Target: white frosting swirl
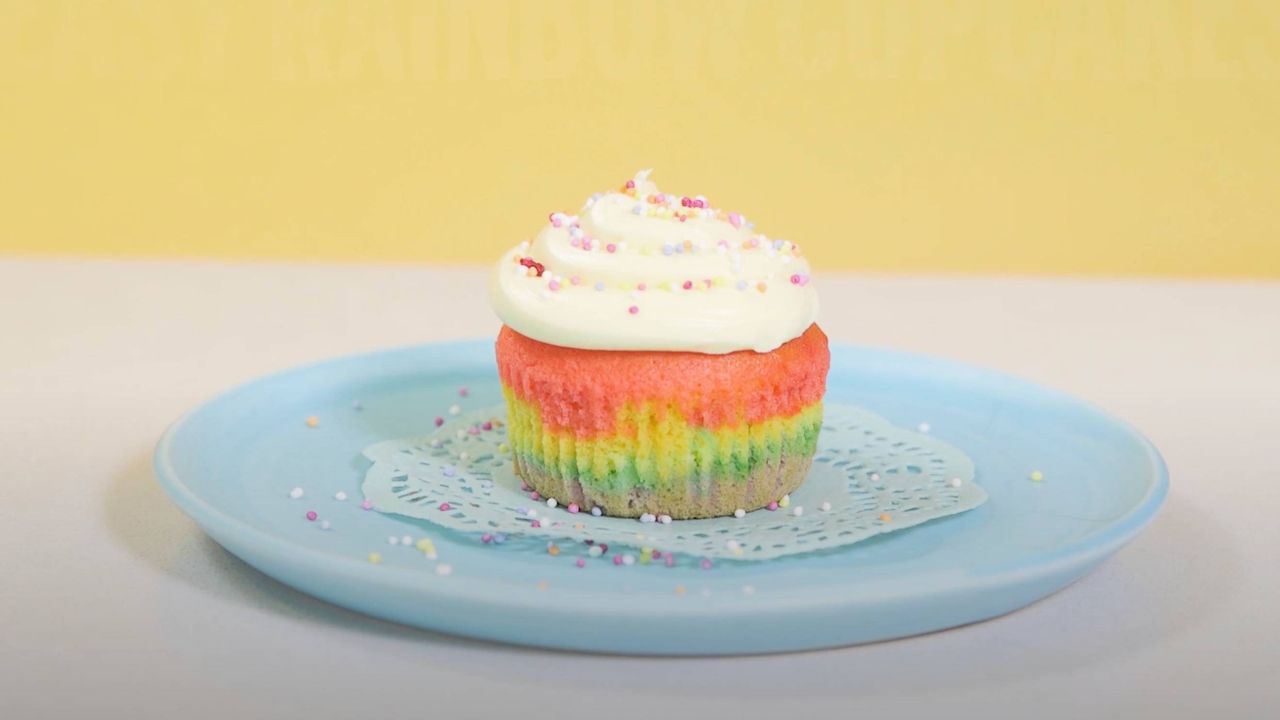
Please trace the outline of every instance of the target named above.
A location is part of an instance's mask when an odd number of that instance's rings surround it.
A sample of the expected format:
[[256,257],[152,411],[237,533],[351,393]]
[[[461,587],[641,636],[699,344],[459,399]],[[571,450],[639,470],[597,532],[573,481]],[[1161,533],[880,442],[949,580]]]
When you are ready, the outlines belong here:
[[709,207],[703,197],[687,198],[660,193],[643,170],[622,189],[592,196],[577,217],[556,212],[531,243],[524,243],[505,254],[496,267],[490,287],[491,302],[500,319],[519,333],[550,344],[585,349],[689,351],[716,354],[745,350],[768,352],[803,333],[814,322],[819,306],[816,292],[809,282],[809,266],[794,243],[770,239],[753,232],[751,224],[737,214]]

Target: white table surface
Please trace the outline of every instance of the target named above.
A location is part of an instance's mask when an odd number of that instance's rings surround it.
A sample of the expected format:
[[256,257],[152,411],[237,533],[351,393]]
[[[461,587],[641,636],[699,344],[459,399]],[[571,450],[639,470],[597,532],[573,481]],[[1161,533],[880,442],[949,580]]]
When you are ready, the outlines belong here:
[[0,269],[0,717],[439,718],[706,717],[1275,717],[1280,690],[1280,284],[858,276],[820,276],[825,328],[834,339],[933,353],[1021,374],[1082,396],[1138,426],[1160,447],[1171,469],[1172,489],[1164,510],[1144,534],[1086,579],[1027,609],[993,621],[916,638],[832,651],[725,659],[651,659],[545,652],[458,639],[370,619],[307,597],[263,576],[219,548],[169,502],[153,480],[149,456],[166,423],[221,389],[264,373],[332,355],[491,333],[497,328],[484,299],[483,270],[398,266],[313,266],[7,259]]

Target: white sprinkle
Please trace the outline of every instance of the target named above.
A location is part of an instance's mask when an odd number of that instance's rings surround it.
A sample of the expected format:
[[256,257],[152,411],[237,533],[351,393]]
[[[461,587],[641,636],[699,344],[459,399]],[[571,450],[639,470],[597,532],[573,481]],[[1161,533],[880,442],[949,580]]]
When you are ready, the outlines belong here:
[[732,539],[726,541],[725,545],[728,550],[732,552],[737,552],[741,549],[741,545],[739,541]]
[[442,563],[437,565],[435,571],[437,575],[443,576],[447,576],[452,574],[453,570],[452,565]]
[[599,507],[592,507],[591,512],[590,510],[592,516],[599,517],[602,515],[602,509]]
[[750,585],[743,585],[742,590],[743,594],[749,596],[754,594],[755,590],[754,586]]
[[657,521],[663,524],[670,524],[673,520],[670,515],[663,514],[663,515],[658,516]]
[[334,499],[340,501],[344,501],[348,499],[347,494],[343,491],[339,491],[334,494]]
[[389,536],[387,541],[389,545],[398,545],[400,541],[397,537],[393,536]]
[[622,557],[622,561],[623,565],[633,565],[636,561],[635,556],[630,554],[624,554]]
[[804,510],[803,506],[797,506],[792,510],[792,514],[797,517],[799,517],[803,515]]
[[330,521],[326,520],[322,520],[319,525],[321,530],[329,530],[331,526]]
[[957,477],[952,477],[948,482],[949,485],[954,488],[957,488],[961,486],[963,482],[961,478]]
[[746,512],[743,508],[739,508],[734,511],[734,517],[740,519],[745,517]]
[[469,460],[470,458],[469,452],[465,451],[459,452],[459,460],[464,461]]
[[401,544],[407,546],[413,546],[413,538],[408,535],[403,535],[400,540]]
[[820,505],[820,509],[824,512],[830,511],[832,506],[830,502],[825,501]]
[[644,523],[650,523],[655,522],[656,519],[654,515],[650,513],[643,513],[639,518],[639,522]]
[[300,487],[295,487],[289,492],[289,496],[293,499],[298,499],[303,497],[304,493],[303,489]]
[[467,437],[467,433],[463,430],[460,430],[456,431],[456,437],[459,439],[464,439]]
[[881,479],[879,474],[873,472],[870,476],[870,480],[874,481],[878,481]]
[[930,430],[930,426],[928,422],[923,422],[918,425],[918,431],[922,433],[928,433]]
[[603,551],[600,546],[596,545],[592,545],[588,550],[588,555],[592,557],[598,557],[602,555]]
[[357,411],[363,410],[363,406],[360,400],[357,399],[352,401],[352,408]]
[[558,502],[553,498],[548,498],[546,501],[546,505],[550,508],[557,508]]
[[442,443],[438,438],[434,438],[430,441],[429,445],[434,448],[438,448],[441,447]]
[[531,508],[525,512],[527,517],[532,518],[536,518],[538,514],[536,509]]
[[456,415],[460,414],[461,410],[460,406],[456,404],[449,406],[448,413],[451,415]]

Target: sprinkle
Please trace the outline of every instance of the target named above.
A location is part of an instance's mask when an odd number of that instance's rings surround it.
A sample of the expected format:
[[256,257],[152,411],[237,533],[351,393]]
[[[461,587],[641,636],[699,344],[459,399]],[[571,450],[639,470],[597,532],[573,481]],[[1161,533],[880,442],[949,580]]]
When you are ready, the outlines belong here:
[[554,292],[560,290],[561,286],[558,281],[552,280],[548,285],[548,289]]
[[755,594],[755,586],[749,585],[742,585],[742,590],[743,594],[749,596]]
[[354,399],[352,402],[351,406],[353,410],[358,411],[363,410],[363,406],[360,400]]
[[597,506],[593,506],[590,512],[592,516],[599,517],[604,513],[601,508]]
[[621,555],[613,555],[612,561],[615,566],[621,566],[623,563],[623,559]]
[[679,596],[684,596],[687,592],[686,588],[682,585],[676,585],[674,592]]
[[530,492],[529,496],[532,500],[537,501],[541,499],[540,495],[536,490]]
[[1033,481],[1038,482],[1043,481],[1044,477],[1043,473],[1039,470],[1034,470],[1030,473],[1029,478]]
[[334,494],[334,499],[338,501],[344,501],[348,499],[348,495],[343,491],[339,491]]
[[759,292],[763,293],[767,291],[767,284],[763,281],[757,282],[756,288]]
[[441,511],[451,511],[451,505],[447,501],[439,504],[438,509]]
[[549,587],[549,583],[545,580],[540,580],[536,585],[537,589],[541,591],[546,591]]
[[445,421],[443,417],[437,417],[433,420],[436,427],[439,427],[443,425]]
[[731,538],[730,540],[726,541],[725,545],[728,550],[736,555],[740,555],[742,551],[740,542]]
[[957,477],[954,477],[948,480],[948,485],[954,488],[957,488],[961,486],[963,482],[961,478]]
[[879,474],[874,472],[870,474],[869,478],[871,481],[875,481],[878,482],[881,478]]
[[400,541],[398,537],[394,536],[389,536],[387,540],[387,544],[394,546],[399,545]]
[[643,513],[639,518],[639,522],[644,523],[651,523],[655,522],[656,518],[654,514],[648,513]]
[[549,220],[552,226],[558,228],[562,226],[564,222],[565,216],[563,213],[558,212],[554,212],[549,215]]
[[442,563],[437,565],[435,571],[437,575],[444,576],[448,576],[452,574],[453,570],[452,566],[448,564]]
[[[797,273],[790,276],[791,283],[798,286],[805,286],[810,281],[807,275]],[[788,258],[784,257],[784,262],[788,260]]]
[[538,520],[533,520],[531,523],[531,528],[536,529],[538,529],[542,527],[542,523]]
[[654,552],[652,548],[642,547],[638,559],[641,565],[648,565],[654,557]]
[[547,553],[552,556],[557,556],[560,554],[560,550],[559,546],[553,543],[548,543],[547,548]]
[[413,546],[413,537],[407,535],[402,536],[400,541],[402,545],[407,546]]
[[785,494],[778,502],[778,506],[784,508],[790,506],[790,498],[789,494]]
[[700,562],[701,569],[706,570],[710,570],[713,566],[712,561],[708,558],[703,558]]
[[576,275],[570,277],[570,281],[571,285],[577,286],[581,284],[581,278]]
[[798,517],[803,516],[804,509],[802,506],[796,506],[792,511],[793,516]]
[[669,568],[675,566],[675,560],[673,554],[669,552],[666,552],[664,558],[664,565]]
[[673,518],[669,515],[664,514],[657,517],[658,522],[665,524],[671,524]]
[[776,511],[780,504],[776,501],[772,501],[767,505],[767,509],[771,511]]
[[469,388],[464,386],[459,388],[457,392],[459,396],[464,398],[469,396]]
[[929,423],[925,422],[921,422],[917,427],[918,431],[921,433],[930,433],[930,427]]
[[638,306],[633,305],[628,308],[628,312],[633,315],[638,314],[639,310]]
[[879,516],[879,520],[882,522],[887,523],[892,521],[892,517],[889,513],[884,513]]
[[675,248],[669,243],[664,243],[662,250],[662,254],[665,256],[670,256],[675,252]]
[[315,521],[318,517],[318,513],[313,510],[306,512],[305,516],[308,521]]
[[746,511],[742,508],[738,508],[733,512],[734,517],[740,519],[745,517]]
[[380,564],[382,560],[381,554],[376,552],[370,552],[367,557],[368,562],[372,564]]
[[578,557],[575,561],[576,567],[580,568],[584,568],[586,564],[585,558]]
[[682,288],[685,290],[690,290],[693,288],[693,284],[691,280],[687,280],[682,283]]
[[607,243],[605,246],[606,251],[611,254],[616,252],[618,246],[614,243]]
[[567,508],[568,512],[572,514],[577,514],[580,510],[579,506],[575,503],[570,503]]
[[318,426],[319,422],[318,417],[314,416],[310,416],[306,418],[305,423],[309,428],[314,428]]
[[493,539],[492,534],[488,533],[484,533],[481,537],[482,543],[487,544],[492,543]]
[[601,556],[604,552],[600,546],[593,546],[588,549],[588,555],[593,558]]
[[492,421],[486,421],[481,424],[481,429],[485,431],[491,431],[494,426]]
[[556,508],[558,504],[554,498],[548,498],[545,503],[549,508]]
[[371,501],[366,499],[361,502],[361,508],[364,510],[370,510],[374,507]]
[[304,493],[303,489],[300,487],[294,487],[289,493],[289,497],[293,499],[299,499],[303,497]]
[[504,533],[495,533],[493,539],[495,544],[504,544],[507,538]]
[[629,566],[633,565],[636,561],[635,555],[630,554],[625,554],[621,556],[621,561],[623,565]]
[[830,502],[824,501],[820,506],[820,510],[824,512],[830,511],[832,506]]
[[727,221],[736,229],[740,229],[743,224],[743,217],[741,214],[734,212],[727,213]]
[[594,284],[594,289],[599,292],[605,290],[605,284],[602,282],[598,282]]
[[326,520],[322,520],[319,525],[321,530],[328,530],[332,527],[330,521]]
[[461,410],[460,406],[456,404],[449,406],[448,413],[455,416],[460,414]]

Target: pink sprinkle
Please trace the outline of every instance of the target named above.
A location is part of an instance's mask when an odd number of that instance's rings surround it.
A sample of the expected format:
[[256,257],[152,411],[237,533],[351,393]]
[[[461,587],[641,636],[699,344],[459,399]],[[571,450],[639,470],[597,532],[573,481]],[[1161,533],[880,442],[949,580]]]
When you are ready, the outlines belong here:
[[615,554],[612,559],[614,565],[622,565],[623,561],[622,556]]
[[530,487],[526,482],[522,480],[521,483],[521,490],[524,491],[529,491]]
[[675,563],[675,559],[671,553],[666,553],[664,560],[664,565],[667,567],[674,567]]
[[638,314],[639,310],[638,306],[632,306],[628,307],[628,312],[633,315]]
[[537,529],[537,528],[541,528],[541,522],[537,520],[533,520],[531,523],[531,527]]
[[371,510],[373,506],[370,500],[366,500],[362,501],[361,506],[362,510]]
[[485,421],[481,426],[483,430],[487,431],[491,431],[493,429],[493,425],[491,421]]
[[776,511],[779,506],[776,501],[772,501],[767,505],[767,509],[771,511]]
[[578,238],[574,237],[575,238],[571,238],[570,243],[572,247],[580,247],[581,242]]
[[553,227],[558,228],[562,226],[564,217],[562,213],[554,212],[549,215],[549,220]]
[[540,499],[540,495],[536,490],[531,492],[530,493],[530,498],[535,501]]
[[688,290],[692,289],[693,285],[692,281],[686,280],[682,285],[683,289]]
[[579,276],[575,275],[570,278],[570,283],[575,286],[580,285],[581,283],[581,279]]
[[656,560],[661,559],[662,555],[661,551],[655,549],[651,551],[651,559]]
[[633,189],[635,188],[635,184],[634,180],[627,180],[625,184],[625,188],[629,189]]
[[608,253],[615,253],[617,249],[617,245],[613,243],[609,243],[605,246]]
[[728,222],[736,229],[741,228],[743,222],[743,218],[741,214],[734,212],[727,213]]
[[708,558],[703,558],[700,563],[700,567],[704,570],[710,570],[712,567],[712,561]]
[[586,562],[584,558],[579,557],[575,562],[575,565],[579,568],[585,568]]
[[458,388],[458,395],[461,397],[469,397],[469,390],[466,386]]
[[790,278],[791,283],[800,286],[806,285],[809,279],[808,277],[802,274],[793,274]]
[[692,207],[691,200],[689,197],[686,196],[681,198],[681,207]]
[[480,431],[479,426],[473,426],[467,429],[468,434],[473,435],[479,435]]
[[582,249],[588,251],[592,250],[593,244],[591,238],[584,238],[581,243]]
[[580,510],[579,506],[575,503],[571,503],[567,508],[568,512],[575,514],[579,512]]
[[600,543],[599,546],[601,549],[602,553],[607,552],[608,550],[608,545],[605,543]]
[[706,199],[698,198],[693,201],[694,207],[704,209],[708,207]]
[[638,283],[635,290],[643,292],[647,289],[647,285],[644,283]]
[[308,511],[305,515],[308,521],[315,521],[318,517],[317,511]]
[[441,511],[447,511],[451,510],[451,505],[447,502],[443,502],[437,507]]
[[434,421],[435,426],[438,427],[442,426],[445,422],[443,417],[436,417]]
[[558,281],[553,280],[549,283],[548,288],[552,291],[557,291],[562,287]]
[[492,543],[493,537],[490,533],[486,533],[482,535],[481,539],[483,543],[487,544]]

